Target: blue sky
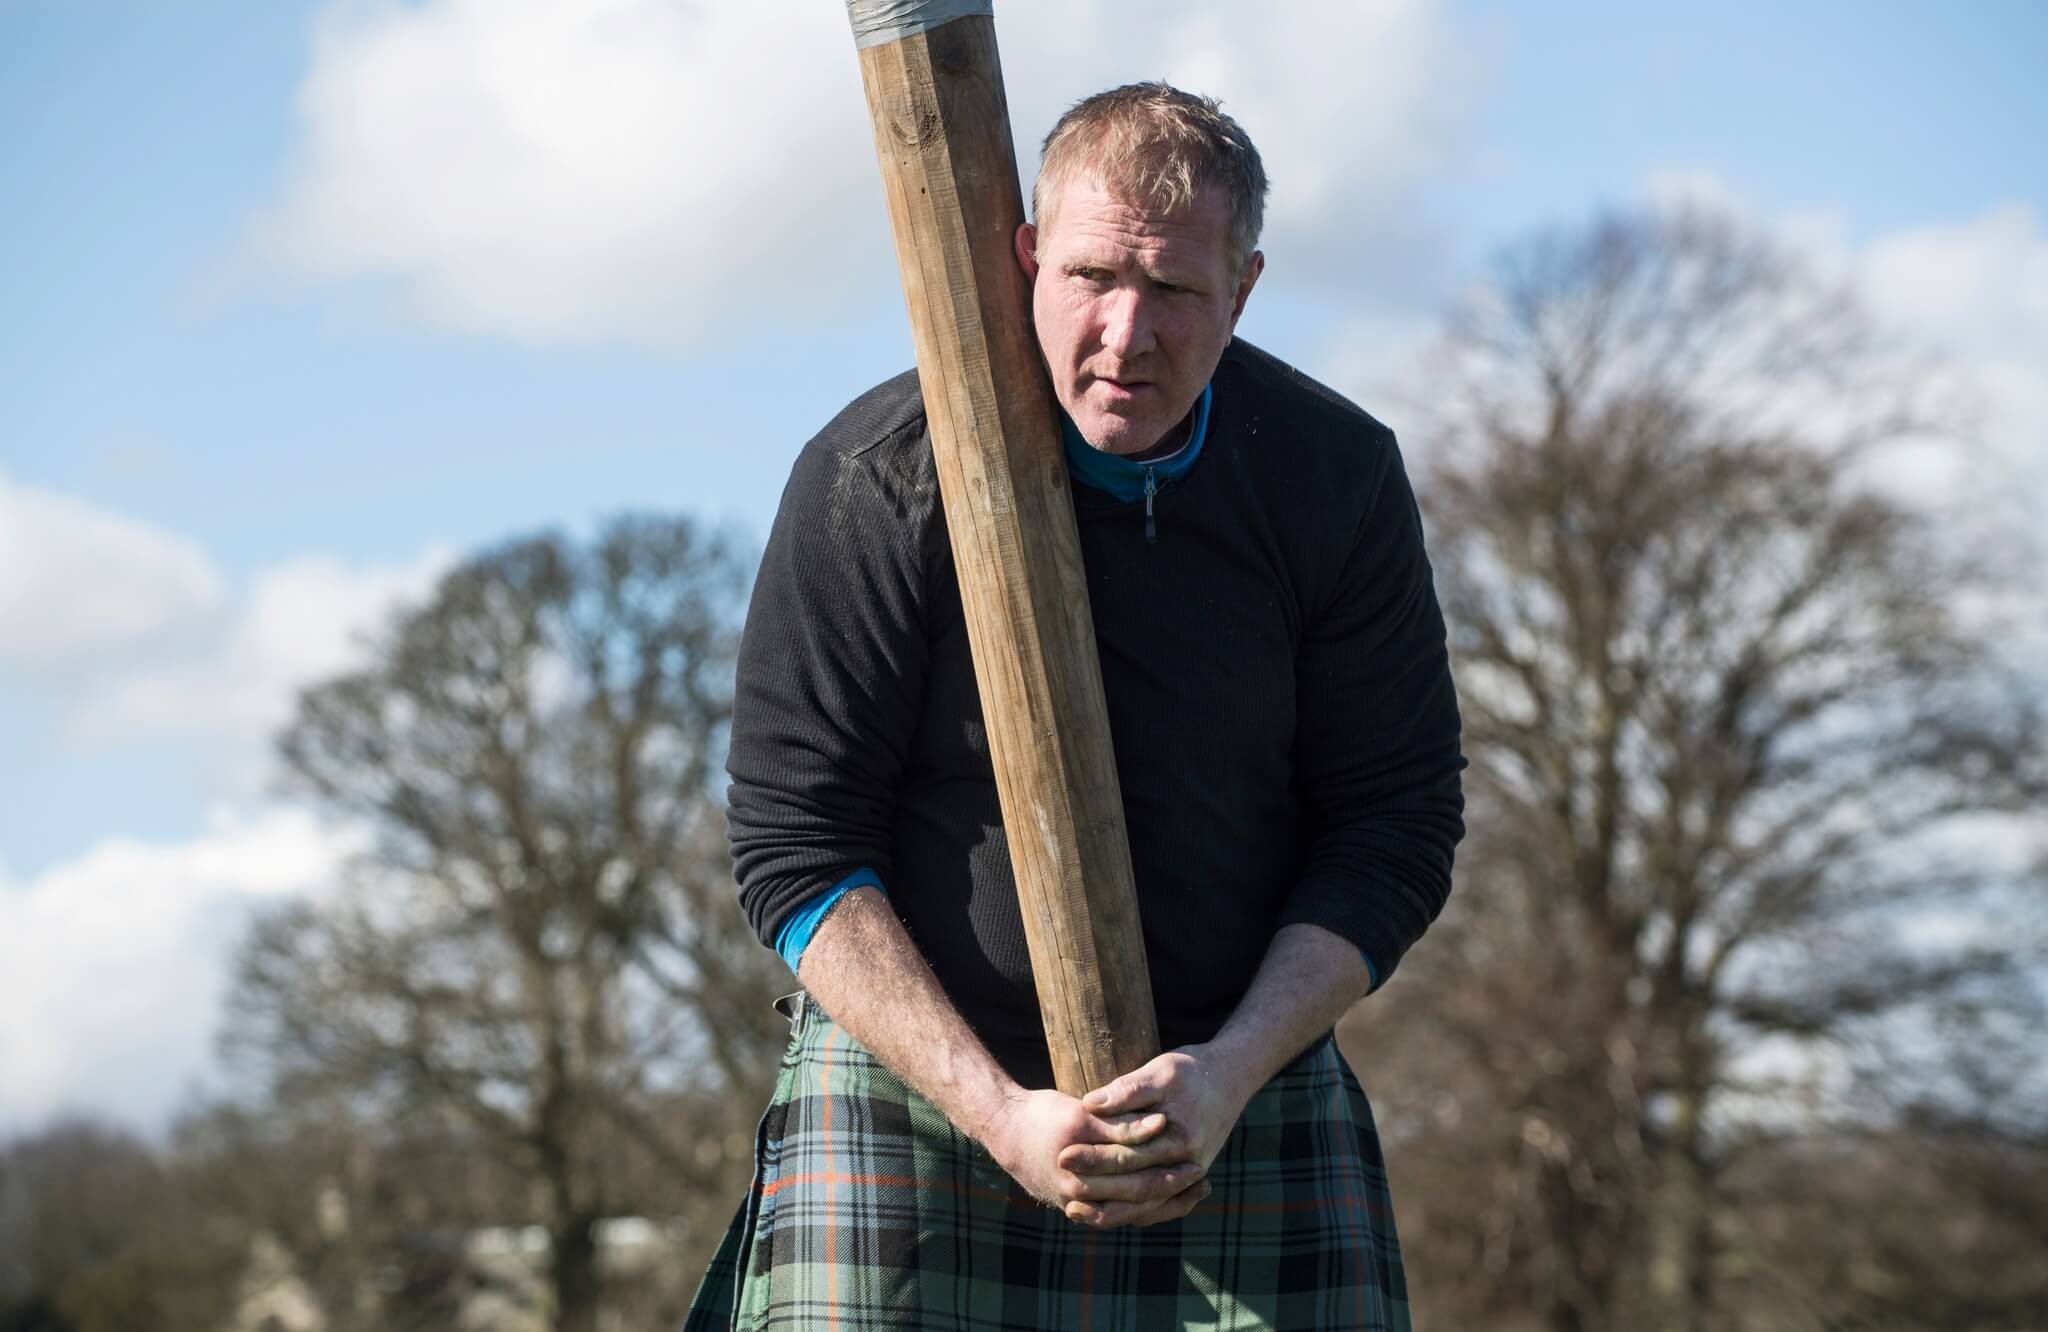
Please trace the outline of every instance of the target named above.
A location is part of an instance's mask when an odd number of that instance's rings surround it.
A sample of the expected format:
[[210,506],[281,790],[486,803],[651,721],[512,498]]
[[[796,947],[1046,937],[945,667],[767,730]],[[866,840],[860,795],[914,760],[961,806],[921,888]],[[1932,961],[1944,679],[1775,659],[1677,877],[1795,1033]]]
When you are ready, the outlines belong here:
[[[348,843],[271,795],[264,742],[294,688],[347,662],[349,637],[463,551],[537,525],[581,526],[624,507],[680,508],[763,533],[794,451],[847,398],[910,361],[851,51],[836,3],[710,20],[668,0],[243,2],[0,0],[0,629],[0,933],[0,1070],[0,1130],[71,1104],[154,1124],[204,1067],[221,961],[251,903],[320,887]],[[1240,5],[1045,1],[998,11],[1019,139],[1036,140],[1056,106],[1099,85],[1162,74],[1218,94],[1262,142],[1276,179],[1269,271],[1240,331],[1374,405],[1369,386],[1389,381],[1492,249],[1534,225],[1675,193],[1707,196],[1793,238],[1987,383],[2007,457],[2037,453],[2048,429],[2039,368],[2048,363],[2047,9],[2030,3],[1733,5],[1282,4],[1252,30]],[[77,1020],[56,1016],[116,968],[134,1000]],[[785,67],[739,83],[740,55],[781,42]],[[133,905],[126,934],[81,904],[94,893]]]

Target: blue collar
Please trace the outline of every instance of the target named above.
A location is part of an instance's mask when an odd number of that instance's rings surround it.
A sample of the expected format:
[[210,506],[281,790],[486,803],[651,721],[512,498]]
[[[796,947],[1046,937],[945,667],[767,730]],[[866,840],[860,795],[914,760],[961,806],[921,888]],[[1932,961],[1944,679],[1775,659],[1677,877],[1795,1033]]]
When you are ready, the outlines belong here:
[[1138,463],[1097,449],[1089,444],[1063,409],[1060,413],[1063,440],[1070,473],[1077,480],[1127,503],[1143,497],[1147,472],[1152,474],[1155,486],[1177,479],[1193,466],[1204,444],[1212,394],[1206,384],[1194,407],[1191,437],[1181,448],[1163,458]]

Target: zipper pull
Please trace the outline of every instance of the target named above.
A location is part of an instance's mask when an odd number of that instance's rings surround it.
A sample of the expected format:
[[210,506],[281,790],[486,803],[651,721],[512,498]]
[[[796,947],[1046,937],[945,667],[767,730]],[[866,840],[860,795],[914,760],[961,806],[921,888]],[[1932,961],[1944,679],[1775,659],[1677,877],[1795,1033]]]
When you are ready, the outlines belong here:
[[1148,544],[1156,544],[1156,525],[1154,513],[1154,499],[1157,493],[1157,486],[1155,468],[1147,466],[1145,470],[1144,494],[1145,498],[1145,539]]

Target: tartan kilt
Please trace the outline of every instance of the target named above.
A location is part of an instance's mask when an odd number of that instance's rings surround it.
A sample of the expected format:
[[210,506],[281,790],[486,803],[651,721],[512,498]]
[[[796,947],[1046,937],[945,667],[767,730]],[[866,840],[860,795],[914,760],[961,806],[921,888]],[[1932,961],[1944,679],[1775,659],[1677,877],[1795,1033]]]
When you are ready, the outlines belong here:
[[1333,1041],[1321,1043],[1259,1090],[1209,1170],[1213,1192],[1184,1220],[1102,1232],[1072,1223],[1027,1195],[983,1150],[889,1071],[806,996],[791,996],[792,1039],[758,1134],[754,1180],[695,1297],[684,1332],[801,1328],[1022,1332],[1033,1329],[1409,1329],[1407,1294],[1382,1156],[1366,1097]]

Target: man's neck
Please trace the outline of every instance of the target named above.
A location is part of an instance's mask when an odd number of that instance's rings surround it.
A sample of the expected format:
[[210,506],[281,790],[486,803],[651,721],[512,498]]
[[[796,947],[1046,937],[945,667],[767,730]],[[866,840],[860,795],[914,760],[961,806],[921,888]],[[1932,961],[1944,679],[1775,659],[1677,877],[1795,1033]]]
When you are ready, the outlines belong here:
[[1154,461],[1176,452],[1188,442],[1196,409],[1191,408],[1188,414],[1162,437],[1160,441],[1151,447],[1134,454],[1120,455],[1124,460],[1136,463]]

